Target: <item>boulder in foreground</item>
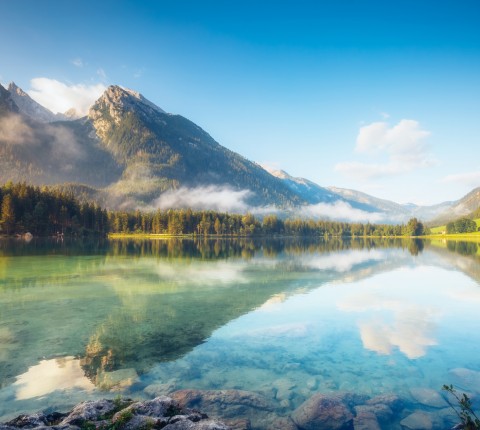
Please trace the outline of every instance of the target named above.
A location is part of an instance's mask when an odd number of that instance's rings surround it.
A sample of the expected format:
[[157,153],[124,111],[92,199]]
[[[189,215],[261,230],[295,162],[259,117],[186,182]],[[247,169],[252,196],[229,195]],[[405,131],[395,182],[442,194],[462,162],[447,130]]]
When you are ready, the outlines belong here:
[[178,402],[167,396],[161,396],[151,400],[135,402],[129,399],[89,401],[83,402],[76,406],[68,413],[64,414],[58,413],[48,414],[38,413],[31,415],[22,415],[4,424],[0,424],[0,430],[34,429],[71,430],[91,429],[116,430],[128,430],[161,428],[167,430],[232,430],[228,426],[218,421],[210,420],[207,415],[195,410],[182,407]]

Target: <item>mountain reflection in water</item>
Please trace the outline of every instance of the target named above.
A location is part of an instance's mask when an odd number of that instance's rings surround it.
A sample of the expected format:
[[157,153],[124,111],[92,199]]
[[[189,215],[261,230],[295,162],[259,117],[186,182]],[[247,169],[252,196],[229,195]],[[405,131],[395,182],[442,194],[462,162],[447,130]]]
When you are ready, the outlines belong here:
[[[289,375],[296,387],[289,401],[294,408],[309,396],[301,386],[307,384],[306,374],[316,377],[315,390],[350,389],[371,393],[405,388],[408,377],[398,386],[396,367],[406,370],[419,381],[424,377],[446,384],[450,367],[473,367],[452,349],[463,343],[451,322],[479,323],[462,307],[479,299],[480,266],[477,243],[407,240],[322,240],[278,239],[198,240],[178,240],[63,242],[33,240],[29,243],[0,241],[0,405],[0,415],[8,416],[27,408],[39,409],[47,393],[69,392],[69,397],[53,401],[61,405],[85,395],[104,395],[108,391],[139,395],[147,385],[162,383],[170,390],[184,388],[236,388],[266,391],[273,374]],[[423,359],[441,364],[424,369]]]

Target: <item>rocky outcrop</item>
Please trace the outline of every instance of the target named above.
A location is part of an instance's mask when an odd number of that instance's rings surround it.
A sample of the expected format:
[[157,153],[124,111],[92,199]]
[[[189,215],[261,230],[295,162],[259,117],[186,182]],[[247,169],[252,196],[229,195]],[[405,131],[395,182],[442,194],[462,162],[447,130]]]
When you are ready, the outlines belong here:
[[209,419],[207,415],[196,410],[181,407],[178,402],[167,396],[161,396],[148,401],[136,402],[126,399],[89,401],[83,402],[76,406],[67,414],[56,413],[48,414],[39,413],[31,415],[22,415],[4,424],[0,424],[0,430],[36,429],[69,430],[91,429],[116,430],[132,430],[160,428],[167,430],[230,430],[232,428],[220,422]]
[[103,139],[107,139],[108,135],[115,126],[119,124],[123,118],[131,112],[135,112],[145,118],[156,118],[158,113],[165,114],[163,110],[148,100],[139,93],[116,85],[111,85],[104,93],[91,107],[88,114],[89,119],[91,119],[99,137]]

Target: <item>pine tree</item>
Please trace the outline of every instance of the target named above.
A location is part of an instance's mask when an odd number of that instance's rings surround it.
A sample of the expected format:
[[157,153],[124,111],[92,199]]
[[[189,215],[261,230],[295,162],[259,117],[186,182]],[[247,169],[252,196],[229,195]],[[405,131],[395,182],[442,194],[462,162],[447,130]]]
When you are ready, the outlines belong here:
[[15,214],[13,202],[11,194],[6,194],[3,198],[1,208],[1,220],[2,228],[8,236],[14,230],[15,224]]

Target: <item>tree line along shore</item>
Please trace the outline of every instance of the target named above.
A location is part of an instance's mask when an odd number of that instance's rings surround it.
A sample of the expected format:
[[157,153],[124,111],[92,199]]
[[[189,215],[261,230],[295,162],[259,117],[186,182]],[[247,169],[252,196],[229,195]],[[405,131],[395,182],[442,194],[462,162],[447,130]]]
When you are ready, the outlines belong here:
[[[146,211],[115,211],[107,210],[92,202],[81,201],[71,192],[67,192],[55,187],[42,187],[10,182],[0,187],[0,235],[7,236],[22,235],[28,233],[34,236],[51,236],[62,235],[76,237],[82,237],[90,235],[163,235],[179,236],[184,235],[248,236],[275,235],[296,236],[379,237],[422,236],[431,232],[421,221],[411,218],[406,224],[385,224],[355,223],[295,218],[283,219],[273,214],[267,215],[260,219],[250,213],[242,214],[233,214],[208,210],[175,209]],[[472,228],[471,222],[453,223],[459,226],[466,225]]]

